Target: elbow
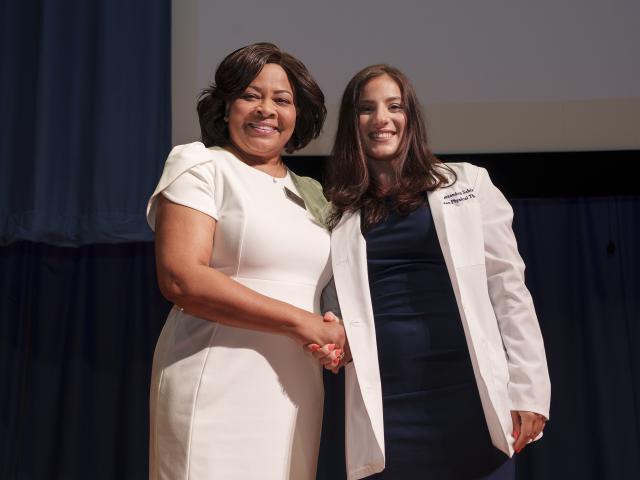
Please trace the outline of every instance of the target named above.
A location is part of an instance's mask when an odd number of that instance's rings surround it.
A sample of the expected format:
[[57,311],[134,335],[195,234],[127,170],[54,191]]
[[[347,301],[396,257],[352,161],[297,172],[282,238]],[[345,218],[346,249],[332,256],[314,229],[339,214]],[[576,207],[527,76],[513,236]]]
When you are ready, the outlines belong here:
[[158,283],[160,291],[164,298],[176,305],[183,306],[191,295],[189,293],[190,290],[186,279],[179,275],[168,273],[166,272],[158,275]]

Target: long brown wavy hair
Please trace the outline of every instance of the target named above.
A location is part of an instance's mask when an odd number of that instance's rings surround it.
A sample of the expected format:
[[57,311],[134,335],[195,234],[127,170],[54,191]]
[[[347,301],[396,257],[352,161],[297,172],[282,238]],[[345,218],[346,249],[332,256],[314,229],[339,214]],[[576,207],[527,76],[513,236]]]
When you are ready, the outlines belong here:
[[[364,68],[351,79],[342,96],[337,133],[332,153],[326,165],[325,174],[325,194],[334,206],[328,220],[329,229],[335,227],[345,212],[361,211],[363,228],[368,228],[384,219],[394,209],[403,216],[421,206],[425,200],[425,192],[455,183],[455,173],[441,162],[431,151],[428,145],[427,131],[414,88],[406,76],[396,68],[382,63]],[[358,106],[363,88],[371,79],[388,74],[398,85],[402,96],[402,103],[406,119],[404,134],[401,140],[397,159],[394,163],[396,183],[390,191],[383,192],[368,166],[358,125],[359,119]],[[391,197],[392,202],[385,201],[385,197]]]

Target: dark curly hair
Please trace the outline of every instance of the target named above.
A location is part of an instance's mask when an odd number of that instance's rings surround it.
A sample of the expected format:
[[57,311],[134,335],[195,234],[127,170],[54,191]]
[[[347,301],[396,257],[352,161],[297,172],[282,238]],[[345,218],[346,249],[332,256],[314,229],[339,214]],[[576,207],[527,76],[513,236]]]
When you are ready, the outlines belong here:
[[[336,136],[332,154],[326,163],[325,180],[325,194],[334,206],[328,221],[329,228],[335,227],[345,212],[361,211],[362,224],[365,229],[383,220],[392,208],[404,216],[424,204],[426,192],[455,182],[455,173],[435,156],[428,146],[427,131],[415,90],[406,76],[398,69],[385,64],[367,66],[352,78],[343,93]],[[371,175],[363,148],[358,125],[358,105],[362,91],[368,81],[387,74],[400,88],[406,120],[406,126],[399,148],[399,161],[395,163],[397,181],[392,190],[383,194],[394,199],[391,203],[386,201],[375,177]]]
[[280,50],[276,45],[262,42],[246,46],[235,51],[225,57],[216,70],[214,83],[202,91],[199,97],[197,107],[201,131],[201,138],[205,146],[226,146],[231,143],[227,124],[224,120],[230,104],[240,96],[261,71],[267,63],[280,65],[286,73],[293,89],[294,101],[297,109],[296,124],[291,138],[284,148],[287,153],[291,153],[306,146],[309,142],[320,134],[326,115],[323,93],[303,63],[291,55]]

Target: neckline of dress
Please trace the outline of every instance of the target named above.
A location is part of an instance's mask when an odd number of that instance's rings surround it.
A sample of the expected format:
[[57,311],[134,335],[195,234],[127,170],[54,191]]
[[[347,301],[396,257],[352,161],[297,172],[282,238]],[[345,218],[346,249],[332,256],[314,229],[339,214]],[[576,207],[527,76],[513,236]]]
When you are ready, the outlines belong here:
[[221,147],[215,146],[216,147],[209,147],[217,149],[227,154],[235,161],[241,164],[245,167],[263,178],[272,180],[272,183],[276,184],[285,182],[290,176],[290,170],[283,161],[283,164],[287,173],[282,177],[277,177],[269,174],[248,164],[245,162],[232,152],[228,150]]

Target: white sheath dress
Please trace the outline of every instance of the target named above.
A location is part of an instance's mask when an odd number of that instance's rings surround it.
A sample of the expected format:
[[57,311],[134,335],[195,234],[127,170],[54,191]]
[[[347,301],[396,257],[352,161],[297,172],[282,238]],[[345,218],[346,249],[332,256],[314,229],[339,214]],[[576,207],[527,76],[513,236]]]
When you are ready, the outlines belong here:
[[[174,307],[168,317],[157,344],[153,364],[150,399],[150,480],[314,479],[322,420],[323,388],[321,367],[301,346],[284,336],[231,327],[191,316]],[[320,312],[320,295],[331,275],[329,234],[308,212],[285,196],[284,186],[297,193],[291,178],[276,179],[247,165],[225,150],[196,143],[175,147],[166,162],[161,180],[149,202],[147,217],[152,229],[155,224],[155,200],[160,193],[176,203],[204,212],[217,220],[210,265],[240,283],[260,293],[310,311]]]

